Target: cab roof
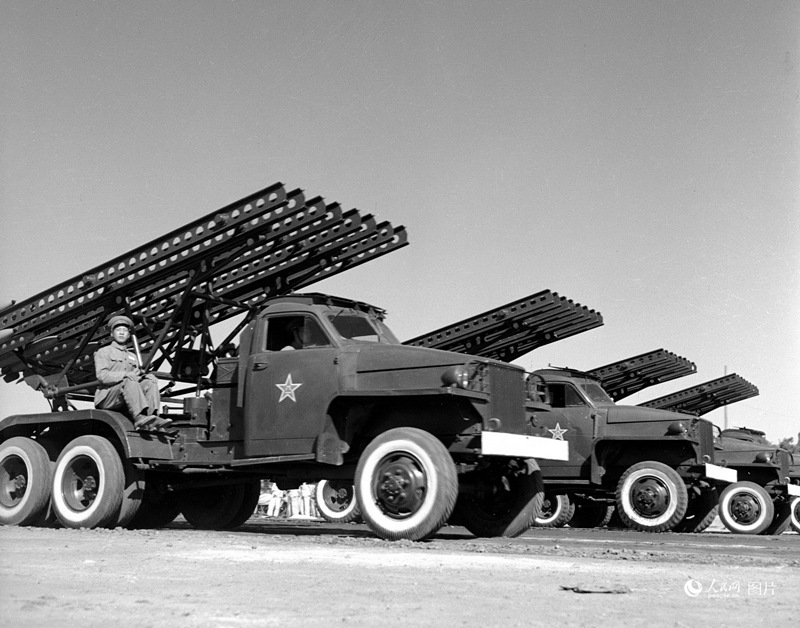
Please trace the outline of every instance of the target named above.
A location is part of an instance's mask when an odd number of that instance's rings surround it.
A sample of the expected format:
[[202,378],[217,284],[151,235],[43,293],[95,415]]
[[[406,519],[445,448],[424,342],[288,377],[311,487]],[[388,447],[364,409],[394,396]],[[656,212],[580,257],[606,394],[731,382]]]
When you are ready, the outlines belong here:
[[371,312],[382,319],[386,316],[386,311],[382,309],[367,303],[346,298],[320,293],[293,293],[286,295],[278,296],[267,300],[264,304],[264,311],[272,308],[277,309],[285,309],[277,306],[294,305],[316,306],[319,305],[338,308],[348,308],[369,313]]

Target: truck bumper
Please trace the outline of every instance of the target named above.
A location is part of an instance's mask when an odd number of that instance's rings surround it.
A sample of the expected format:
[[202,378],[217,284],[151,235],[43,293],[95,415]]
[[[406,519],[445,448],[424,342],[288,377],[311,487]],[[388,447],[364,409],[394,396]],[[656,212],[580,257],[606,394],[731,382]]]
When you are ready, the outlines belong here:
[[566,461],[569,457],[569,446],[567,441],[553,439],[541,437],[498,432],[483,431],[481,437],[481,453],[484,455],[533,458]]
[[800,486],[793,484],[789,484],[788,486],[787,484],[787,489],[788,495],[792,496],[793,497],[800,497]]
[[734,469],[730,469],[709,463],[705,463],[705,472],[707,477],[716,480],[732,483],[737,482],[738,478],[738,472]]

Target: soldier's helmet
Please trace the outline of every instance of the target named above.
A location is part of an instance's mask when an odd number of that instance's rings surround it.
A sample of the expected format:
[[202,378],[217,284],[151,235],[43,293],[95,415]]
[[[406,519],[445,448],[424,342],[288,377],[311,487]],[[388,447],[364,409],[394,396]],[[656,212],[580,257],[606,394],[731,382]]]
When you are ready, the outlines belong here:
[[121,325],[128,327],[130,331],[133,331],[134,325],[132,321],[129,317],[122,315],[114,315],[110,320],[107,327],[111,333],[117,327]]

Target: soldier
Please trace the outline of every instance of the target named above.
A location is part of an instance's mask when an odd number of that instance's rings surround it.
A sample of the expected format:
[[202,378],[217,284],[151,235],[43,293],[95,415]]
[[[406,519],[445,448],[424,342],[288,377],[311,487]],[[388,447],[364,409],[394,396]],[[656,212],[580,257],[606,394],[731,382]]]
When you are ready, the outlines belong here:
[[158,417],[157,412],[160,405],[160,394],[156,378],[150,374],[145,374],[140,370],[137,358],[127,347],[134,327],[133,322],[126,316],[116,315],[111,318],[108,325],[112,340],[110,344],[98,350],[94,356],[96,376],[100,383],[95,393],[95,406],[99,409],[117,410],[127,407],[134,421],[134,428],[138,430],[153,427],[159,429],[164,428],[171,424],[173,420]]
[[303,319],[298,317],[291,320],[287,326],[287,332],[289,336],[288,344],[281,349],[282,351],[293,350],[297,350],[303,348]]

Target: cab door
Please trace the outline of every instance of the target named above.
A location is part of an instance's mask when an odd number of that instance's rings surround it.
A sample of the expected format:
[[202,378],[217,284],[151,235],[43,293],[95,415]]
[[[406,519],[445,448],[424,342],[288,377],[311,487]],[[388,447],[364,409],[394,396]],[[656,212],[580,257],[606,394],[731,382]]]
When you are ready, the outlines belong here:
[[[313,454],[315,441],[323,427],[328,407],[338,391],[337,359],[338,351],[314,317],[307,315],[275,316],[261,320],[262,327],[254,340],[259,345],[252,348],[248,359],[245,395],[245,456]],[[298,337],[296,330],[299,322],[301,342],[294,342]]]
[[540,467],[547,467],[546,475],[575,478],[589,478],[591,467],[591,451],[594,434],[594,408],[584,398],[573,384],[568,382],[549,382],[547,386],[550,400],[551,411],[538,414],[538,421],[553,438],[569,442],[569,458],[567,462],[539,460]]

